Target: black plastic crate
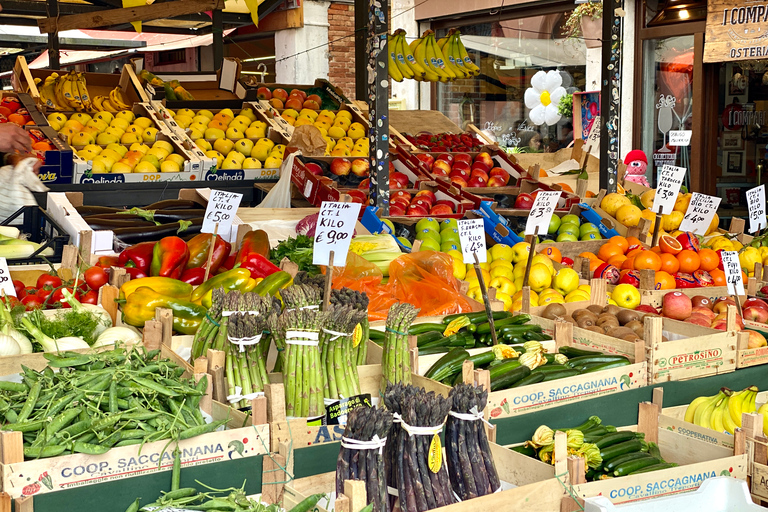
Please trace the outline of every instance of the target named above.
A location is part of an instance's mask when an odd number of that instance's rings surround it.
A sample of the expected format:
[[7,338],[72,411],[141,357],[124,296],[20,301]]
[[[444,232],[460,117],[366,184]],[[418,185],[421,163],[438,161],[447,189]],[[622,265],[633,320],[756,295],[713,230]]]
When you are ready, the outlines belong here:
[[[9,265],[24,265],[52,263],[61,263],[62,259],[63,248],[69,243],[70,236],[39,206],[24,206],[8,218],[1,222],[0,225],[9,225],[21,215],[22,223],[13,226],[18,227],[22,234],[27,235],[29,240],[43,245],[28,258],[8,260]],[[40,253],[49,247],[53,249],[54,255],[45,257],[39,256]]]

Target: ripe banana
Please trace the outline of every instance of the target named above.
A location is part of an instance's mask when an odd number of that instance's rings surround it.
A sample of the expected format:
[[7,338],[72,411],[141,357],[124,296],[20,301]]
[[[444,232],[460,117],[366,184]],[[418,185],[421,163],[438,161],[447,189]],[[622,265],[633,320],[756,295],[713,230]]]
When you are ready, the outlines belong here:
[[442,82],[451,80],[451,77],[440,63],[435,52],[435,48],[432,44],[434,40],[431,36],[431,31],[427,30],[423,36],[424,40],[422,44],[425,48],[426,53],[425,56],[428,63],[433,72],[437,74]]
[[437,46],[436,42],[434,38],[434,31],[428,37],[428,43],[430,46],[430,50],[434,56],[437,67],[445,74],[446,74],[449,80],[455,80],[457,77],[453,70],[449,68],[444,60],[443,55],[441,51]]
[[59,106],[61,110],[67,110],[70,108],[69,104],[67,100],[64,96],[63,89],[65,80],[65,76],[61,76],[53,72],[50,76],[55,80],[54,87],[56,102]]
[[427,45],[424,37],[423,37],[414,41],[415,45],[413,50],[416,61],[424,68],[425,72],[424,79],[427,81],[434,82],[441,81],[442,75],[438,74],[434,68],[431,65],[427,56]]
[[742,427],[742,412],[755,412],[755,400],[757,393],[757,389],[755,386],[751,386],[734,394],[734,396],[729,402],[728,408],[732,420],[738,427]]
[[763,405],[756,411],[763,416],[763,433],[767,435],[768,435],[768,403]]
[[51,75],[44,80],[42,85],[39,90],[41,99],[45,104],[47,109],[58,110],[64,110],[64,108],[58,103],[55,90],[56,84],[56,78]]
[[449,67],[456,75],[458,79],[467,78],[470,76],[469,72],[465,73],[463,69],[463,64],[460,68],[457,64],[453,56],[453,50],[455,43],[455,37],[451,36],[442,49],[443,56],[447,67]]
[[397,82],[402,82],[403,76],[398,67],[395,61],[395,46],[394,42],[390,36],[388,36],[387,50],[388,60],[388,73],[391,78]]
[[[729,410],[726,409],[723,415],[723,422],[725,431],[733,435],[735,431],[738,427],[732,419]],[[730,397],[729,400],[730,402]]]
[[91,99],[87,89],[85,76],[84,73],[78,73],[76,82],[80,99],[82,103],[84,108],[88,111],[94,111]]
[[420,78],[426,76],[426,71],[421,64],[417,62],[413,54],[411,45],[405,42],[405,38],[406,32],[402,30],[402,48],[405,59],[416,77]]
[[728,404],[729,398],[732,393],[730,390],[724,389],[725,397],[720,402],[712,414],[711,425],[712,429],[718,432],[725,432],[724,418],[727,414],[729,417]]
[[414,79],[414,72],[408,66],[402,52],[403,37],[399,35],[392,35],[391,38],[392,38],[388,44],[393,46],[394,52],[394,59],[399,71],[405,79]]
[[458,30],[455,32],[456,38],[456,42],[458,47],[459,55],[462,59],[466,68],[472,71],[473,75],[476,76],[480,74],[480,68],[474,64],[473,60],[470,58],[466,49],[460,38],[460,33]]
[[725,398],[725,394],[721,391],[715,398],[707,402],[705,406],[698,408],[694,416],[694,423],[705,428],[711,428],[712,420],[711,420],[713,412],[723,399]]
[[698,407],[712,399],[717,395],[713,396],[704,396],[698,397],[691,402],[686,410],[684,418],[685,422],[694,423],[694,414]]
[[121,110],[130,110],[131,106],[125,101],[120,88],[117,87],[109,92],[109,99],[112,104],[117,108]]

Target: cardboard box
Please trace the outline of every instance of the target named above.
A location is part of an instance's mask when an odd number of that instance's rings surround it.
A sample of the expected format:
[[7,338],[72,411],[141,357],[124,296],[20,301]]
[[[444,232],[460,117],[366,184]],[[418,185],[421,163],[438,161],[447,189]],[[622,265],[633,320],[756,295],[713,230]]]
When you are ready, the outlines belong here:
[[31,133],[38,132],[54,145],[56,149],[44,152],[45,163],[41,168],[38,176],[41,181],[47,184],[68,184],[73,182],[73,150],[66,142],[62,140],[54,130],[49,126],[25,126],[26,130]]
[[225,58],[219,71],[215,73],[154,73],[163,81],[178,80],[183,88],[187,90],[195,99],[186,101],[179,100],[170,102],[165,96],[164,87],[156,87],[143,82],[143,86],[148,100],[164,100],[166,107],[174,110],[178,108],[207,108],[212,102],[235,101],[246,99],[246,89],[238,82],[243,67],[237,58]]

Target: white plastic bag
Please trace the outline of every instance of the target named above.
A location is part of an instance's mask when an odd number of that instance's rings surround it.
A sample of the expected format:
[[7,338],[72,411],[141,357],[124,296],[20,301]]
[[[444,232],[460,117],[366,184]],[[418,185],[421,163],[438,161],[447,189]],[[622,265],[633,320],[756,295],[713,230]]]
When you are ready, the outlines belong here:
[[276,184],[260,204],[255,207],[259,208],[291,208],[291,176],[295,158],[297,155],[301,155],[301,151],[295,151],[287,156],[283,161],[280,168],[280,178]]
[[[49,190],[32,170],[38,161],[36,158],[25,158],[14,167],[10,166],[3,166],[0,170],[0,220],[6,219],[23,206],[36,206],[37,204],[32,192],[45,192]],[[12,224],[21,224],[23,220],[21,216],[16,218]]]

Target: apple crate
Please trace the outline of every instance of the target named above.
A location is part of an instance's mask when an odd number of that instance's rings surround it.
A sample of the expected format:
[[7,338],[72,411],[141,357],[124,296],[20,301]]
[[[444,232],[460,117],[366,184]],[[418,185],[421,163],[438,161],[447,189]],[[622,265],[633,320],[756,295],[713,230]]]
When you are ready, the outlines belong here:
[[[688,437],[667,429],[660,424],[661,406],[648,402],[639,403],[638,425],[620,428],[645,433],[645,442],[654,442],[658,444],[662,457],[668,462],[677,463],[677,467],[596,481],[586,483],[584,459],[573,457],[567,459],[568,472],[567,491],[563,499],[563,510],[570,511],[581,510],[583,499],[602,495],[616,505],[694,491],[707,479],[723,476],[728,476],[740,480],[746,480],[749,472],[750,461],[743,447],[731,448],[717,446],[699,439]],[[558,456],[568,452],[559,447],[567,442],[564,435],[555,438],[555,464],[563,460]],[[609,418],[603,418],[604,422],[610,423]]]
[[269,101],[272,96],[272,92],[276,89],[284,89],[287,97],[293,89],[302,90],[306,95],[317,94],[321,96],[322,104],[319,106],[328,110],[338,110],[340,106],[350,103],[340,88],[323,79],[316,79],[312,85],[302,84],[289,84],[267,83],[259,82],[254,76],[241,78],[241,82],[248,90],[248,95],[249,99],[253,96],[252,92],[255,91],[256,98],[260,101]]
[[298,190],[301,196],[313,206],[319,207],[323,201],[339,201],[340,192],[336,189],[328,185],[328,181],[333,181],[328,178],[317,176],[302,163],[300,159],[296,158],[291,172],[291,182]]
[[[496,211],[500,214],[507,216],[528,217],[530,209],[533,205],[533,197],[530,201],[515,207],[518,197],[522,194],[530,195],[537,191],[556,191],[561,190],[559,185],[545,185],[531,178],[523,178],[520,182],[518,193],[505,198],[501,198],[493,197],[497,202],[496,207]],[[558,201],[558,206],[555,211],[559,213],[569,213],[579,202],[579,197],[569,192],[561,191],[561,195]],[[474,194],[468,195],[475,204],[489,199]],[[510,205],[513,207],[506,207]]]
[[[151,145],[157,138],[158,134],[163,133],[169,134],[167,129],[162,122],[158,119],[154,112],[147,109],[148,104],[144,103],[136,103],[132,105],[131,113],[134,115],[134,121],[124,120],[131,125],[135,124],[135,119],[145,118],[150,120],[151,124],[140,133],[136,133],[134,138],[125,138],[125,136],[130,134],[126,132],[122,138],[116,135],[109,133],[102,133],[85,141],[81,140],[75,140],[73,135],[67,136],[70,146],[74,149],[78,151],[82,149],[87,145],[97,145],[103,149],[109,144],[114,143],[129,148],[133,143],[137,143]],[[69,120],[73,120],[85,124],[91,116],[90,114],[76,113],[69,115],[58,113],[52,113],[49,118],[64,116]],[[67,128],[61,128],[60,133],[68,134]],[[59,117],[56,121],[61,123],[65,117]],[[119,117],[120,113],[114,115],[114,117]],[[99,136],[103,138],[99,142]]]
[[[264,99],[259,102],[265,114],[272,122],[289,135],[289,138],[293,135],[294,127],[283,115],[289,109],[279,109]],[[336,114],[342,111],[347,111],[351,114],[352,122],[361,124],[365,133],[363,137],[367,136],[369,125],[367,117],[357,106],[347,103],[343,103],[336,109],[330,111]],[[292,109],[298,112],[302,109]]]
[[[464,198],[460,190],[443,182],[421,182],[419,186],[421,190],[428,189],[432,189],[435,199],[429,211],[426,207],[428,205],[412,204],[407,209],[399,208],[397,204],[390,204],[390,216],[387,217],[390,221],[408,226],[413,225],[421,218],[428,216],[437,219],[445,219],[450,218],[461,219],[472,208],[472,204]],[[433,210],[439,205],[444,206],[445,212],[437,212]],[[447,212],[450,207],[451,213]]]

